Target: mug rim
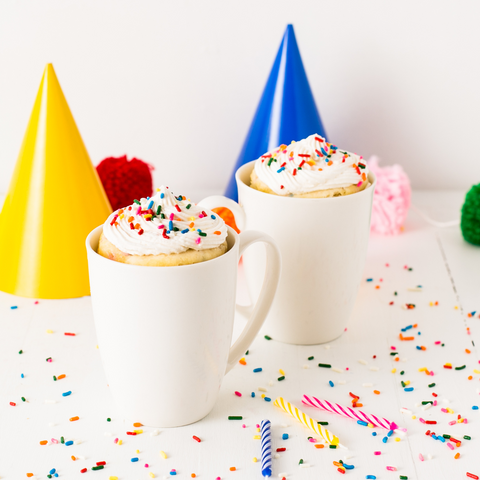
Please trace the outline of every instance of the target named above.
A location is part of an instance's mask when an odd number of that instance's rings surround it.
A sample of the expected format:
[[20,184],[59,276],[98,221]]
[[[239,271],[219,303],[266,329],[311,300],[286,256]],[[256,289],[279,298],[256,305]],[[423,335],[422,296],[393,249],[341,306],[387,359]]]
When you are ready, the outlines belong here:
[[[86,243],[87,253],[91,253],[97,256],[102,261],[104,261],[121,266],[119,268],[125,267],[136,268],[162,268],[166,269],[177,268],[198,268],[205,264],[209,264],[218,260],[219,261],[224,257],[231,255],[233,251],[238,244],[239,240],[239,235],[230,226],[226,225],[228,231],[227,240],[230,235],[233,240],[233,244],[224,254],[209,260],[186,265],[162,266],[140,265],[128,264],[116,261],[106,258],[101,255],[92,247],[91,242],[93,236],[101,229],[102,229],[104,224],[101,224],[93,229],[86,238]],[[227,247],[228,245],[228,239],[227,241]]]
[[280,201],[310,201],[337,201],[341,199],[345,200],[351,197],[369,193],[370,189],[375,188],[377,179],[375,174],[371,171],[369,171],[368,177],[370,184],[367,188],[349,195],[342,195],[334,197],[315,198],[301,197],[295,197],[285,196],[267,193],[253,188],[245,183],[240,177],[240,173],[243,173],[243,170],[247,170],[252,167],[252,171],[257,160],[253,160],[244,164],[237,169],[235,173],[235,177],[238,187],[245,187],[258,194],[281,199]]

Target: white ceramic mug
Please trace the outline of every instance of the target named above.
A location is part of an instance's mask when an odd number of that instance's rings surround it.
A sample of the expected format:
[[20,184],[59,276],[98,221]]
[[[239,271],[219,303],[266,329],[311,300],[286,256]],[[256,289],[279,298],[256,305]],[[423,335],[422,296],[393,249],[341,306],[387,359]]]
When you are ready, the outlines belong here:
[[[195,422],[206,416],[214,406],[223,377],[242,357],[261,327],[274,298],[280,272],[280,256],[274,241],[267,234],[247,230],[239,235],[228,227],[228,251],[213,260],[185,266],[155,267],[128,265],[104,258],[96,252],[103,226],[93,230],[86,239],[93,312],[100,352],[107,379],[114,399],[124,417],[148,426],[163,427],[181,426]],[[245,250],[255,242],[264,242],[267,251],[265,280],[259,298],[244,330],[234,345],[230,349],[234,319],[238,260]]]
[[[370,186],[358,193],[330,198],[302,198],[284,197],[265,193],[250,187],[250,175],[256,162],[251,162],[239,168],[236,173],[239,197],[239,204],[223,196],[209,197],[199,202],[207,208],[226,207],[233,211],[238,227],[263,231],[275,239],[282,256],[282,272],[276,296],[262,331],[278,341],[295,344],[316,344],[328,342],[340,336],[345,329],[353,308],[364,268],[369,237],[371,212],[375,181],[374,174],[369,174]],[[258,297],[264,272],[265,249],[260,245],[254,247],[243,255],[244,265],[250,296],[254,299]],[[242,308],[243,314],[249,314],[250,309]]]

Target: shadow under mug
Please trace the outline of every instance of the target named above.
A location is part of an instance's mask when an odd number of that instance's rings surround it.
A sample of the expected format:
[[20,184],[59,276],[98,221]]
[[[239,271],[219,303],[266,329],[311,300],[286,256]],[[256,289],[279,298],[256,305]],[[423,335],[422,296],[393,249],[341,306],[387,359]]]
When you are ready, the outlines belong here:
[[[166,267],[135,266],[116,262],[100,256],[96,251],[103,226],[99,226],[89,234],[86,241],[93,313],[102,362],[113,398],[124,417],[153,427],[171,427],[189,424],[200,420],[210,412],[216,401],[223,377],[238,361],[249,347],[261,327],[273,300],[278,283],[281,265],[279,253],[275,243],[269,236],[261,232],[247,231],[239,235],[228,226],[228,249],[226,253],[212,260],[190,265]],[[245,250],[258,241],[266,245],[266,272],[261,293],[246,326],[235,344],[231,347],[234,318],[238,261]]]
[[[348,195],[329,198],[295,198],[264,193],[250,187],[250,176],[256,161],[241,166],[235,174],[239,196],[239,203],[222,196],[210,196],[199,203],[207,208],[226,207],[232,211],[240,230],[247,229],[260,230],[271,236],[276,242],[282,256],[282,272],[276,296],[261,332],[277,340],[288,343],[309,345],[332,341],[343,333],[353,309],[365,264],[370,230],[370,221],[376,177],[370,172],[368,177],[370,185],[362,191]],[[243,255],[245,273],[251,299],[258,298],[264,273],[265,249],[258,244]],[[243,314],[249,315],[252,307],[242,307]]]

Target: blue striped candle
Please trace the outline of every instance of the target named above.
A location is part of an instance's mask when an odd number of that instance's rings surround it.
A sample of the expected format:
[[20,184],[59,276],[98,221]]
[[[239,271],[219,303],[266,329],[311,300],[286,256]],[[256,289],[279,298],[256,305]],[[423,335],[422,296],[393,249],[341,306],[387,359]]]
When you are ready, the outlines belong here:
[[271,430],[271,422],[268,420],[263,420],[261,423],[261,463],[262,475],[265,477],[272,477],[272,453]]

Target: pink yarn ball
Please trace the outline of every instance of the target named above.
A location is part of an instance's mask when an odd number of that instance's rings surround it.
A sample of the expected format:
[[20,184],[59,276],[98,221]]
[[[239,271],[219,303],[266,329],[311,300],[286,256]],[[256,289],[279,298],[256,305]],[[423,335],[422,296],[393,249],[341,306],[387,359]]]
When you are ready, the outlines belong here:
[[377,233],[385,235],[396,235],[400,233],[404,222],[406,218],[410,204],[411,191],[410,182],[408,177],[401,166],[397,164],[392,166],[380,167],[378,157],[372,156],[368,162],[369,169],[375,174],[377,183],[376,184],[374,196],[371,223],[371,231]]

